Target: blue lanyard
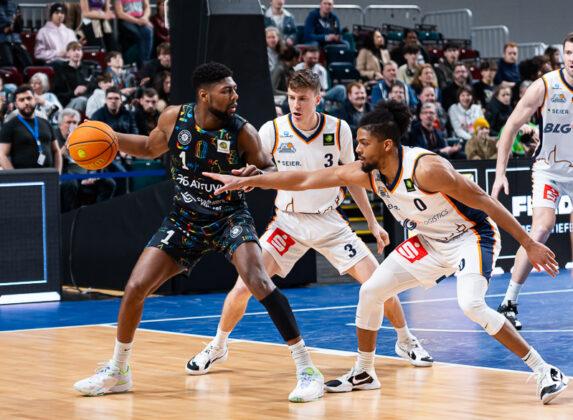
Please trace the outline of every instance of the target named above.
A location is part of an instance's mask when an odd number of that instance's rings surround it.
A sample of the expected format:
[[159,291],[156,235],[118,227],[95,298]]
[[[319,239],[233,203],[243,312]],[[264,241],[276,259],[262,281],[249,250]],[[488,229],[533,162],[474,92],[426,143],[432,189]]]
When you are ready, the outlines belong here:
[[19,120],[26,126],[26,127],[34,137],[35,140],[38,146],[40,153],[42,153],[42,147],[39,138],[38,120],[36,115],[34,115],[34,130],[32,130],[32,128],[24,118],[19,114],[18,115]]

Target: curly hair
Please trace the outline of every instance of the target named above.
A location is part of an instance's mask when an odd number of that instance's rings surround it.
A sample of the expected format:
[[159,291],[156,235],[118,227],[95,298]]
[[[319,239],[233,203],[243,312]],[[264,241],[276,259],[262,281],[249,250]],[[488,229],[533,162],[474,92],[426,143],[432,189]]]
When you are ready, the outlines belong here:
[[192,74],[192,80],[196,93],[200,89],[212,84],[218,82],[227,77],[232,77],[233,73],[232,70],[223,64],[215,62],[208,62],[197,67]]
[[391,139],[396,146],[399,147],[401,138],[406,134],[411,120],[411,114],[407,105],[393,100],[383,101],[377,103],[373,110],[363,116],[359,123],[359,127],[369,132],[373,135],[377,137],[379,142],[385,139]]

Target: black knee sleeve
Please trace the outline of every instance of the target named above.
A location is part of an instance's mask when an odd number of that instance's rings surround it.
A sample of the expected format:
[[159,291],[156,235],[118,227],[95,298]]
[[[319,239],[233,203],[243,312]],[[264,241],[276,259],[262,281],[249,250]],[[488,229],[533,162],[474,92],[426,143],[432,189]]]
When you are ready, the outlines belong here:
[[275,325],[285,342],[291,340],[300,336],[300,334],[297,323],[287,298],[277,287],[273,292],[261,300],[260,303],[264,305]]

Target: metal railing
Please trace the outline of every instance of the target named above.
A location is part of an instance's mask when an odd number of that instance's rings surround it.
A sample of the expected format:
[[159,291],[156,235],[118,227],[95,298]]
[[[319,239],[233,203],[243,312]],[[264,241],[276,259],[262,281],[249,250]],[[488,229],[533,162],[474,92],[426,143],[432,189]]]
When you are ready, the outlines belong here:
[[472,19],[472,12],[466,8],[464,9],[455,9],[429,12],[424,14],[421,19],[421,24],[432,24],[437,25],[439,31],[445,39],[471,39]]
[[[340,18],[341,28],[347,27],[351,30],[353,24],[364,24],[364,14],[362,9],[360,6],[351,4],[335,4],[333,12]],[[284,8],[294,15],[297,25],[302,25],[304,24],[309,13],[318,8],[317,5],[306,5],[286,4]]]
[[413,28],[416,23],[420,23],[422,12],[419,6],[413,5],[372,5],[364,8],[364,19],[363,24],[371,26],[380,27],[384,24],[390,24],[403,26]]
[[520,61],[544,54],[545,50],[548,46],[547,44],[540,42],[535,42],[533,43],[518,43],[519,61]]
[[491,26],[473,27],[471,31],[472,48],[478,50],[481,58],[498,58],[502,56],[504,45],[509,41],[509,29],[504,25]]

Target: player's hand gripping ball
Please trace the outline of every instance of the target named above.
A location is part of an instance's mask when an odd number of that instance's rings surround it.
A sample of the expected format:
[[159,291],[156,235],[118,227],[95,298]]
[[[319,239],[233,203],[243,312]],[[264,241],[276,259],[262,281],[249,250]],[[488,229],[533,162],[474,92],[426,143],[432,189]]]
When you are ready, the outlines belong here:
[[116,134],[110,126],[100,121],[88,121],[81,124],[73,130],[68,139],[68,150],[71,157],[79,166],[89,170],[96,170],[104,168],[114,160],[118,151],[118,139]]

